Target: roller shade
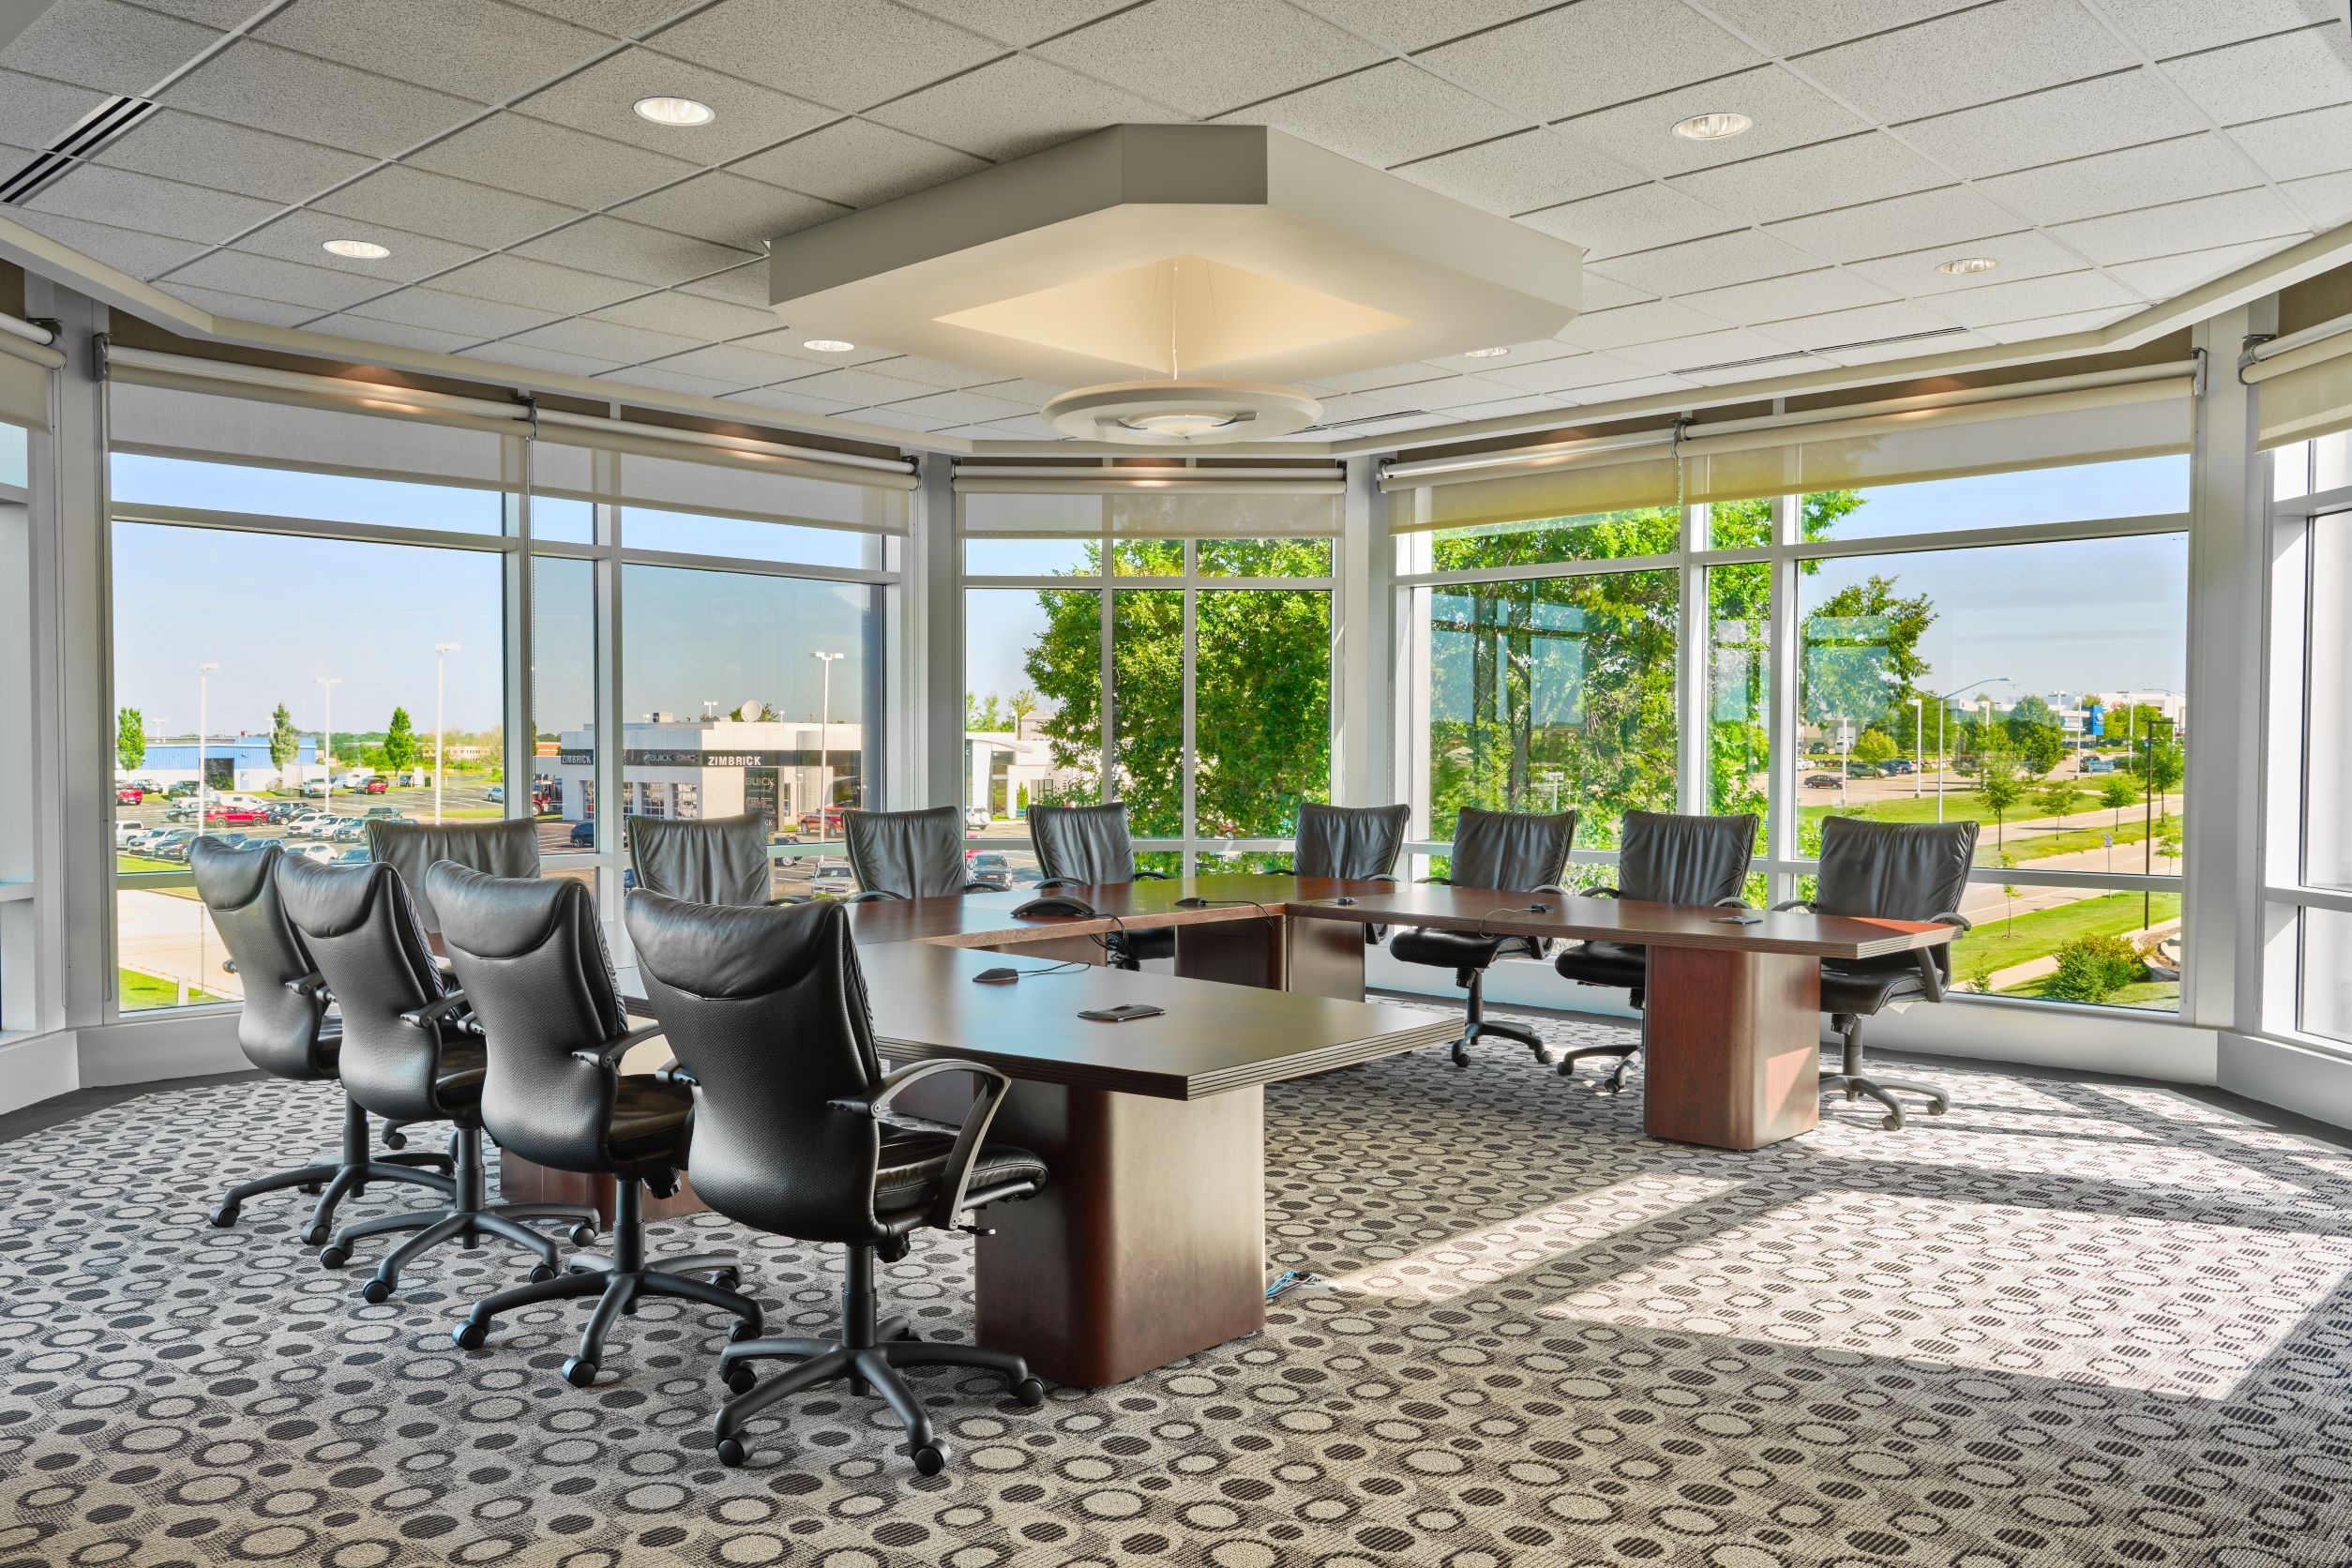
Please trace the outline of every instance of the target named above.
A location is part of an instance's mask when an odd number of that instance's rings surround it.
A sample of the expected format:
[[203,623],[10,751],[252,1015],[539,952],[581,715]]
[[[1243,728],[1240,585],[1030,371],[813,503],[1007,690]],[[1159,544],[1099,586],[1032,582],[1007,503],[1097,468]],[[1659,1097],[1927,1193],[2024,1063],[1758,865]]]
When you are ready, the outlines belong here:
[[2344,329],[2257,360],[2243,370],[2243,380],[2256,386],[2259,445],[2266,449],[2306,440],[2352,428],[2352,324]]
[[853,482],[808,476],[806,464],[712,447],[682,458],[676,446],[624,435],[543,424],[535,456],[534,493],[686,513],[894,534],[907,533],[911,477],[876,471]]
[[1383,488],[1391,491],[1391,531],[1404,533],[1485,526],[1549,518],[1583,516],[1676,504],[1678,478],[1669,438],[1665,432],[1642,445],[1547,460],[1522,472],[1492,468],[1469,471],[1458,478],[1447,474],[1431,475],[1423,482],[1383,480]]
[[148,376],[134,380],[118,373],[109,378],[110,442],[114,450],[145,455],[360,476],[515,490],[523,475],[523,428],[520,423],[440,415],[429,419],[351,411],[277,388],[255,387],[226,396],[188,378]]
[[1167,538],[1335,537],[1341,530],[1344,485],[1339,478],[1256,476],[1230,480],[1196,476],[1136,480],[1100,475],[1068,477],[997,477],[959,471],[955,480],[959,528],[968,536],[1038,537],[1079,535]]
[[[48,427],[48,362],[32,357],[37,344],[0,334],[0,421],[44,431]],[[39,350],[43,354],[54,355],[54,351]]]

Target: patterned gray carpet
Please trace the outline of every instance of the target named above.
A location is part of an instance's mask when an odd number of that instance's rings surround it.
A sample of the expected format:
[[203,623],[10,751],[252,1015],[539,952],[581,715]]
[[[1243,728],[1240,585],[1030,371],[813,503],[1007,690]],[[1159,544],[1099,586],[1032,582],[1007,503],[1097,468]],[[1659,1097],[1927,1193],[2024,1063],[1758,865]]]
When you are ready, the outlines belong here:
[[[578,1314],[526,1318],[469,1357],[445,1337],[462,1302],[520,1277],[511,1250],[438,1254],[384,1306],[358,1304],[359,1272],[324,1274],[294,1239],[299,1200],[259,1199],[230,1233],[201,1223],[219,1186],[332,1143],[331,1093],[259,1082],[155,1093],[0,1149],[0,1564],[717,1565],[1352,1568],[1634,1563],[1779,1568],[1800,1565],[2346,1564],[2352,1548],[2352,1155],[2167,1092],[1922,1068],[1953,1093],[1952,1113],[1898,1136],[1835,1102],[1817,1134],[1749,1156],[1655,1144],[1639,1136],[1639,1086],[1613,1100],[1497,1042],[1465,1072],[1433,1049],[1269,1093],[1269,1226],[1277,1260],[1327,1277],[1281,1300],[1268,1333],[1108,1391],[1060,1390],[1037,1411],[999,1403],[994,1384],[922,1373],[957,1457],[945,1476],[917,1479],[880,1406],[833,1395],[786,1403],[743,1471],[721,1470],[706,1443],[723,1323],[655,1302],[615,1332],[603,1382],[583,1393],[558,1380]],[[837,1262],[816,1250],[742,1235],[710,1216],[656,1228],[660,1248],[745,1247],[772,1321],[830,1327]],[[969,1334],[970,1247],[952,1237],[887,1270],[884,1302],[935,1334]],[[1593,1029],[1546,1020],[1560,1042]]]

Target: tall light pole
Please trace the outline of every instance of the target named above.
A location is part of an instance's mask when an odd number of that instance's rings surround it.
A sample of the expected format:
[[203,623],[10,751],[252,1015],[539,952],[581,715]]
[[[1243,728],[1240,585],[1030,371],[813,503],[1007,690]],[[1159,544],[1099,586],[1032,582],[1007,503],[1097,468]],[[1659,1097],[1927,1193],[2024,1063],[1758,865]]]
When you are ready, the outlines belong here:
[[435,739],[433,792],[433,815],[436,822],[441,820],[443,813],[443,774],[444,742],[443,727],[445,656],[460,649],[457,641],[435,643],[436,664],[436,682]]
[[324,792],[323,796],[323,809],[331,816],[333,780],[332,763],[331,692],[333,686],[341,683],[341,677],[314,677],[314,682],[322,687],[323,713],[321,762],[324,776]]
[[1923,793],[1923,774],[1924,761],[1923,739],[1923,699],[1916,694],[1911,700],[1915,712],[1915,755],[1913,772],[1915,782],[1915,799]]
[[196,745],[197,777],[196,810],[196,835],[201,837],[204,830],[206,815],[205,745],[208,714],[207,701],[208,675],[221,669],[219,662],[206,662],[199,664],[199,717]]
[[820,754],[821,799],[819,805],[819,844],[825,842],[827,816],[831,807],[831,787],[829,755],[830,723],[830,680],[833,664],[846,656],[841,652],[815,652],[811,656],[821,661],[823,671],[821,712]]
[[1950,699],[1986,685],[2008,683],[2009,677],[1988,677],[1968,683],[1939,695],[1935,699],[1938,705],[1938,799],[1937,822],[1942,823],[1946,788],[1946,757],[1944,736],[1945,717]]

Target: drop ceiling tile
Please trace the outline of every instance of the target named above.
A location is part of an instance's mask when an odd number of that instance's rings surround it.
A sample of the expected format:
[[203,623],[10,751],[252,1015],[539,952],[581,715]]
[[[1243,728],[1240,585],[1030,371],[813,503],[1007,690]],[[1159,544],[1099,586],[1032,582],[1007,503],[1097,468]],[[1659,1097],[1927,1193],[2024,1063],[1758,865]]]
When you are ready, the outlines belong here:
[[[836,112],[642,47],[614,54],[517,103],[519,113],[703,166],[724,162],[811,129],[836,117]],[[648,97],[680,97],[705,102],[716,111],[716,119],[701,127],[670,127],[649,122],[635,113],[633,105]]]
[[2335,23],[2257,39],[2164,62],[2160,67],[2202,108],[2224,125],[2352,101],[2352,44],[2340,16]]
[[2124,285],[2099,273],[2088,270],[1992,285],[1937,295],[1926,302],[1928,309],[1959,324],[1980,328],[2043,316],[2138,304],[2135,296]]
[[1787,354],[1788,346],[1760,333],[1741,327],[1629,346],[1615,351],[1615,355],[1651,371],[1685,374],[1696,367],[1768,357]]
[[1493,213],[1508,215],[1549,206],[1640,182],[1638,173],[1565,140],[1549,129],[1536,128],[1398,167],[1394,173],[1449,197]]
[[641,329],[590,318],[572,318],[532,329],[509,340],[515,343],[628,365],[670,356],[701,345],[692,338]]
[[1393,61],[1233,112],[1227,121],[1270,126],[1361,163],[1381,168],[1503,135],[1525,126],[1526,121],[1403,61]]
[[1521,222],[1585,248],[1588,262],[1674,244],[1744,227],[1741,220],[1665,185],[1652,181],[1522,216]]
[[1033,415],[1025,418],[994,422],[990,428],[994,433],[991,439],[1015,440],[1033,442],[1056,442],[1069,439],[1040,416]]
[[1184,118],[1177,112],[1029,54],[1019,54],[956,77],[876,109],[868,117],[984,158],[1010,159],[1118,123],[1168,123]]
[[2179,252],[2184,235],[2209,246],[2307,233],[2305,222],[2267,188],[2256,188],[2054,226],[2049,233],[2099,265]]
[[1838,368],[1834,360],[1809,354],[1793,354],[1755,364],[1726,363],[1709,369],[1693,369],[1685,373],[1684,379],[1701,385],[1728,385],[1750,381],[1761,375],[1787,375]]
[[737,388],[767,385],[807,373],[807,365],[729,343],[702,346],[658,360],[657,369],[725,382]]
[[[893,350],[876,345],[860,346],[846,353],[822,353],[807,349],[804,345],[809,334],[804,329],[795,331],[789,326],[775,327],[776,314],[768,309],[764,318],[771,329],[735,336],[735,346],[748,348],[797,362],[801,368],[790,373],[803,376],[819,369],[873,366],[903,358]],[[921,377],[910,375],[901,379],[922,381]],[[979,381],[991,379],[983,375]]]
[[175,281],[290,304],[310,305],[322,311],[340,309],[386,291],[391,285],[386,279],[354,277],[329,270],[283,261],[273,257],[221,250],[200,257],[171,276]]
[[1131,8],[1038,46],[1037,53],[1098,80],[1106,81],[1200,117],[1210,117],[1380,60],[1381,51],[1299,9],[1245,0],[1156,0],[1151,5]]
[[1763,48],[1784,55],[1799,54],[1878,32],[1900,27],[1977,4],[1983,0],[1805,0],[1802,5],[1787,0],[1711,0],[1711,8],[1729,25],[1756,40]]
[[600,208],[695,173],[696,165],[512,113],[496,114],[460,131],[405,160],[414,167],[580,208]]
[[1426,0],[1293,0],[1298,4],[1360,37],[1366,38],[1400,53],[1416,52],[1547,8],[1557,0],[1450,0],[1446,5],[1429,5]]
[[1691,294],[1814,269],[1817,264],[1813,257],[1770,235],[1742,231],[1679,245],[1621,255],[1587,267],[1588,274],[1612,278],[1666,294]]
[[462,352],[462,357],[482,360],[490,364],[591,377],[619,367],[607,361],[505,342],[493,342]]
[[141,231],[121,228],[29,209],[9,209],[9,219],[114,269],[140,279],[151,279],[202,253],[202,246]]
[[[1853,135],[1868,128],[1860,118],[1782,66],[1770,65],[1566,120],[1558,128],[1572,138],[1644,173],[1661,176],[1709,170],[1814,143]],[[1747,114],[1754,123],[1746,133],[1714,142],[1698,142],[1672,134],[1673,125],[1700,113],[1728,111]]]
[[1379,400],[1362,394],[1315,392],[1321,410],[1317,422],[1319,426],[1328,427],[1362,419],[1392,417],[1397,411],[1392,403]]
[[1654,299],[1655,292],[1636,288],[1616,280],[1599,277],[1586,271],[1580,280],[1582,302],[1581,309],[1585,311],[1598,311]]
[[1582,315],[1556,336],[1560,341],[1584,349],[1614,352],[1636,344],[1683,337],[1721,328],[1726,324],[1675,302],[1656,301]]
[[1613,355],[1579,352],[1568,357],[1534,364],[1497,369],[1486,372],[1490,379],[1531,392],[1554,394],[1637,378],[1645,373],[1641,366]]
[[900,355],[873,361],[883,373],[946,390],[963,390],[1003,379],[994,372],[975,370],[968,368],[921,356]]
[[1972,330],[1952,330],[1935,338],[1914,340],[1902,340],[1839,349],[1826,356],[1842,365],[1861,365],[1956,352],[1965,349],[1990,346],[1995,340],[1983,333]]
[[883,407],[860,409],[846,416],[860,422],[922,433],[927,433],[943,429],[957,421],[935,418],[899,409]]
[[260,8],[256,0],[133,0],[143,9],[163,13],[222,31],[235,27],[250,19]]
[[739,266],[680,285],[683,291],[704,297],[764,309],[768,308],[769,292],[768,268],[763,258],[749,264]]
[[1015,401],[1032,407],[1040,407],[1067,389],[1025,378],[987,383],[975,389],[991,396]]
[[1949,174],[1883,132],[1874,131],[1842,140],[1814,144],[1671,179],[1672,188],[1752,222],[1764,223],[1890,198],[1950,184]]
[[1685,378],[1670,375],[1656,375],[1595,385],[1556,395],[1555,400],[1565,407],[1588,408],[1638,399],[1651,399],[1664,394],[1693,389],[1696,384]]
[[1968,187],[1956,185],[1829,211],[1772,224],[1767,232],[1822,259],[1843,263],[1920,249],[1976,236],[2009,233],[2026,227],[2022,219]]
[[2287,182],[2281,189],[2317,228],[2332,227],[2352,220],[2352,173],[2338,173]]
[[1891,290],[1855,273],[1834,268],[1825,268],[1681,296],[1681,302],[1709,315],[1732,323],[1746,324],[1816,315],[1887,302],[1894,297]]
[[265,41],[485,104],[503,102],[586,62],[611,44],[610,38],[540,14],[475,0],[303,0],[270,16],[252,34]]
[[731,0],[663,30],[655,41],[661,52],[767,84],[775,89],[846,111],[862,110],[969,68],[1002,53],[1002,46],[924,15],[880,0]]
[[2225,134],[2273,179],[2285,181],[2352,168],[2352,103],[2286,115],[2234,127]]
[[615,207],[614,216],[715,243],[755,252],[765,240],[837,217],[847,209],[722,171],[713,171]]
[[1535,414],[1547,414],[1557,410],[1558,404],[1549,398],[1532,395],[1524,395],[1519,397],[1484,403],[1460,406],[1445,411],[1456,418],[1468,422],[1516,417]]
[[2100,153],[2198,130],[2207,124],[2154,69],[2137,68],[1908,123],[1898,128],[1903,139],[1964,177],[1979,177]]
[[1458,82],[1476,83],[1493,98],[1530,116],[1552,120],[1757,66],[1764,60],[1756,51],[1688,7],[1654,5],[1651,0],[1582,0],[1445,44],[1420,56],[1421,62]]
[[1437,412],[1521,396],[1525,389],[1477,374],[1442,375],[1431,380],[1361,393],[1362,397],[1376,405],[1384,404],[1393,408],[1417,407]]
[[777,318],[772,310],[739,306],[671,291],[644,295],[596,310],[597,318],[710,342],[742,338],[772,329]]
[[279,326],[295,326],[309,322],[319,313],[309,306],[265,300],[223,291],[195,286],[168,278],[155,285],[162,292],[219,317]]
[[[271,256],[379,282],[379,290],[416,280],[479,257],[479,249],[378,225],[358,224],[338,215],[307,209],[295,211],[237,240],[234,249]],[[326,241],[340,238],[357,238],[381,244],[392,252],[387,258],[367,261],[339,257],[323,249]]]
[[2214,4],[2209,0],[2130,0],[2129,4],[2114,6],[2109,13],[2125,33],[2160,59],[2314,24],[2345,22],[2344,8],[2331,0],[2231,0],[2226,4]]
[[2047,225],[2240,189],[2259,182],[2260,175],[2251,162],[2221,135],[2207,132],[1980,180],[1977,188],[2039,224]]
[[358,155],[166,109],[158,112],[100,153],[96,161],[101,165],[224,189],[279,204],[301,202],[369,168],[369,160]]
[[657,389],[712,398],[723,397],[741,389],[741,384],[694,376],[644,366],[637,366],[610,372],[600,378],[626,386]]
[[1129,4],[1132,0],[904,0],[914,8],[972,32],[1008,45],[1027,45],[1072,29]]
[[[1508,351],[1504,354],[1474,357],[1469,354],[1441,356],[1422,362],[1437,370],[1453,374],[1480,373],[1498,377],[1502,369],[1576,356],[1578,352],[1554,339],[1545,339],[1498,346]],[[1525,384],[1514,381],[1508,384],[1520,385]]]
[[14,148],[43,148],[106,101],[106,95],[97,90],[0,69],[0,143]]
[[[2038,231],[2028,230],[2004,235],[1961,239],[1943,245],[1849,264],[1849,269],[1904,296],[1916,298],[2081,269],[2083,258]],[[1988,258],[1999,264],[1993,272],[1954,276],[1936,271],[1942,263],[1963,256]]]
[[947,423],[977,423],[996,419],[1021,417],[1035,411],[1033,405],[972,391],[941,391],[891,403],[891,408],[927,418],[936,417]]
[[[1792,348],[1819,352],[1865,340],[1947,329],[1952,324],[1927,309],[1908,301],[1899,300],[1764,323],[1755,328],[1757,334]],[[1942,344],[1926,346],[1915,352],[1941,352]]]
[[1416,384],[1427,384],[1442,378],[1447,372],[1418,361],[1390,367],[1329,374],[1317,378],[1316,385],[1342,393],[1364,393]]
[[2175,255],[2117,264],[2108,269],[2112,275],[2150,298],[2161,301],[2174,297],[2276,251],[2294,241],[2289,237],[2281,237],[2206,249]]
[[2127,46],[2090,19],[2074,0],[2002,0],[1808,54],[1800,62],[1803,71],[1878,123],[1891,123],[1961,109],[2125,68],[2137,62]]
[[526,8],[621,38],[639,37],[699,4],[701,0],[511,0]]
[[837,400],[797,392],[788,386],[769,386],[732,394],[735,400],[765,407],[809,415],[830,415],[842,413],[855,405]]
[[266,219],[279,208],[274,204],[103,166],[82,164],[33,198],[31,208],[92,221],[109,222],[205,244],[215,244]]
[[845,119],[731,166],[732,173],[852,207],[867,206],[989,167],[980,158],[864,119]]
[[353,309],[351,315],[464,337],[471,341],[504,337],[558,319],[556,312],[492,301],[430,287],[412,287],[363,303]]
[[161,100],[168,106],[261,129],[380,158],[396,156],[481,113],[480,107],[467,100],[248,39],[239,39],[167,90]]
[[525,308],[577,312],[599,309],[641,291],[638,285],[515,255],[490,255],[434,279],[436,288]]
[[381,168],[311,203],[316,209],[351,219],[483,248],[502,248],[581,217],[580,210],[393,163]]
[[0,52],[0,64],[13,70],[114,94],[144,97],[158,82],[219,38],[219,30],[109,0],[63,0],[44,9],[35,8],[33,21]]
[[[885,376],[861,369],[838,369],[794,379],[788,383],[795,391],[844,400],[860,406],[894,402],[921,396],[932,390],[920,384]],[[944,418],[936,422],[942,425],[959,421]]]
[[441,330],[348,313],[340,313],[308,322],[309,330],[411,349],[455,354],[481,340],[475,334]]
[[596,216],[512,248],[516,254],[648,284],[668,286],[756,259],[744,251],[605,216]]
[[2134,314],[2137,307],[2077,312],[1993,325],[1983,329],[1983,335],[1999,343],[2020,343],[2097,329]]

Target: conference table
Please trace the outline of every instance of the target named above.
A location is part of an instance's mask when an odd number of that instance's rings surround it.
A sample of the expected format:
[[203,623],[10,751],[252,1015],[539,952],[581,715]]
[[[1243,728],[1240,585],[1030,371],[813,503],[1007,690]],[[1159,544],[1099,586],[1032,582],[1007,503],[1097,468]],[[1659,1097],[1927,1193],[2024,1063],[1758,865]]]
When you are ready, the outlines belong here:
[[[1265,1086],[1453,1040],[1460,1016],[1364,1000],[1366,927],[1408,926],[1556,939],[1638,942],[1649,950],[1650,980],[1643,1019],[1645,1128],[1653,1137],[1748,1151],[1811,1130],[1817,1119],[1818,961],[1897,955],[1952,940],[1949,926],[1776,912],[1733,924],[1723,912],[1599,897],[1274,875],[1221,875],[1058,889],[1086,901],[1093,914],[1026,917],[1013,914],[1029,892],[850,904],[881,1053],[891,1062],[962,1057],[999,1068],[1014,1079],[989,1136],[1038,1153],[1053,1176],[1036,1199],[992,1207],[974,1248],[979,1341],[1023,1354],[1038,1374],[1078,1386],[1107,1386],[1263,1328],[1265,1318],[1263,1093]],[[610,1202],[609,1181],[547,1169],[505,1155],[501,1186],[514,1199]],[[1175,975],[1107,968],[1103,938],[1172,927]],[[958,1120],[970,1091],[952,1077],[918,1086],[901,1105],[942,1120]],[[1078,1014],[1124,1003],[1160,1006],[1162,1014],[1124,1024],[1089,1021]],[[646,1210],[654,1219],[697,1208],[689,1188]],[[975,984],[993,966],[1022,971],[1014,984]]]

